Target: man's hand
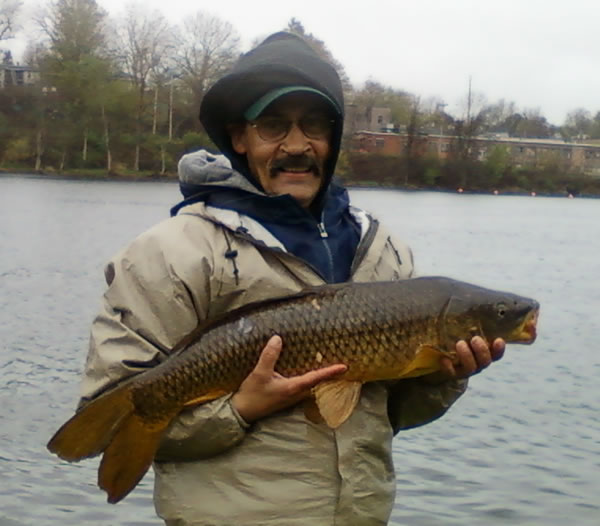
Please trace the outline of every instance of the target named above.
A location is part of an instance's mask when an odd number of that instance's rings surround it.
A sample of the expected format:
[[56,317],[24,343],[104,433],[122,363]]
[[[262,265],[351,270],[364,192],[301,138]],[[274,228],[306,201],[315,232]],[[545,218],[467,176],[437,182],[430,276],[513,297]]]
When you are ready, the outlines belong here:
[[249,423],[295,404],[308,396],[312,387],[322,381],[330,379],[346,371],[346,366],[342,364],[333,365],[309,372],[296,377],[286,378],[275,372],[275,366],[282,349],[282,339],[277,335],[270,338],[262,352],[254,369],[243,382],[232,398],[232,404],[244,420]]
[[479,336],[475,336],[468,342],[461,340],[456,343],[456,348],[457,362],[453,363],[450,359],[445,357],[441,359],[441,368],[438,372],[422,377],[426,382],[434,384],[453,379],[464,379],[480,372],[487,367],[493,362],[502,358],[505,350],[505,341],[498,337],[492,344],[491,349],[485,340]]

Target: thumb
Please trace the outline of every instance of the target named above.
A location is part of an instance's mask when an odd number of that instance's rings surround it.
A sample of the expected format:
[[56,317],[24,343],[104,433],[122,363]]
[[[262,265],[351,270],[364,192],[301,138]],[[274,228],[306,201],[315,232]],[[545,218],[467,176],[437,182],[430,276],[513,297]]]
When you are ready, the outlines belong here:
[[266,374],[271,374],[274,372],[275,366],[282,349],[282,341],[280,336],[274,335],[269,340],[261,353],[257,364],[255,368],[256,371]]

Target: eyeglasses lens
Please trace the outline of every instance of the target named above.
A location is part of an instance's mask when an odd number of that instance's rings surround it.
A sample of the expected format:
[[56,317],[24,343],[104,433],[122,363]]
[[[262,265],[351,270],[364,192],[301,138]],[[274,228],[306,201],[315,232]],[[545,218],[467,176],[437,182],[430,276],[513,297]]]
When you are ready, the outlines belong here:
[[[251,125],[255,127],[260,137],[266,141],[275,141],[282,140],[289,132],[292,126],[293,122],[285,118],[273,116],[262,116],[255,120]],[[298,120],[298,125],[304,134],[308,137],[314,139],[326,139],[330,136],[333,125],[333,121],[324,116],[318,115],[307,115]]]

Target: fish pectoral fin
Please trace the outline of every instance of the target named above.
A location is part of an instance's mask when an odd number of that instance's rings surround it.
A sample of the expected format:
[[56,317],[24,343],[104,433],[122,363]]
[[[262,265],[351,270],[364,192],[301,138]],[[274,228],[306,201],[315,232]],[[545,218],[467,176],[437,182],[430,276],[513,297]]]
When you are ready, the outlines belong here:
[[404,368],[400,375],[400,378],[412,378],[436,372],[436,371],[440,370],[440,361],[442,357],[447,357],[453,360],[455,353],[444,351],[432,345],[426,344],[421,344],[415,354],[415,358]]
[[147,472],[157,451],[161,435],[170,422],[171,417],[151,425],[133,414],[124,421],[104,452],[98,473],[98,484],[100,488],[106,491],[108,503],[117,503],[130,493]]
[[342,380],[333,380],[320,383],[313,388],[313,392],[319,412],[325,422],[330,428],[335,429],[348,419],[356,406],[360,397],[362,382]]

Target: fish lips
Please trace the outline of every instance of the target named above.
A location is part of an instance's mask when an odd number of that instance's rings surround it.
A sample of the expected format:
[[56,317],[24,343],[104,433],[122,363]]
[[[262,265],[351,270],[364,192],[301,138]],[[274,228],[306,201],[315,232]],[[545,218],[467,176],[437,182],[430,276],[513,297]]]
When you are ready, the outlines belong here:
[[531,344],[536,340],[537,334],[537,323],[539,315],[539,304],[536,303],[534,307],[529,311],[520,327],[515,333],[515,337],[510,340],[516,343],[526,343]]

